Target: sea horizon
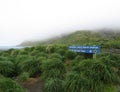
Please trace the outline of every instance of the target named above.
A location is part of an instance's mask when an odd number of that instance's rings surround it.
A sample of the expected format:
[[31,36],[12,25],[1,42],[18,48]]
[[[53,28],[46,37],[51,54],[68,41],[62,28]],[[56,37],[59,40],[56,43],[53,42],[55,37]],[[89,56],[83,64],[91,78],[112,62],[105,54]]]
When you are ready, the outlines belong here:
[[15,49],[21,49],[26,47],[30,47],[28,46],[0,46],[0,50],[4,50]]

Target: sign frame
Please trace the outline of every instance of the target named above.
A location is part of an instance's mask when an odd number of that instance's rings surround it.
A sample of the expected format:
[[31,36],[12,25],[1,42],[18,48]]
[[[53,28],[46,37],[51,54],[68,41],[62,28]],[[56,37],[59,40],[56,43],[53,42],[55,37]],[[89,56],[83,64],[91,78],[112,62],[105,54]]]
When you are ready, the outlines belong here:
[[82,53],[95,54],[99,54],[101,49],[101,46],[95,45],[91,46],[70,46],[68,47],[70,51]]

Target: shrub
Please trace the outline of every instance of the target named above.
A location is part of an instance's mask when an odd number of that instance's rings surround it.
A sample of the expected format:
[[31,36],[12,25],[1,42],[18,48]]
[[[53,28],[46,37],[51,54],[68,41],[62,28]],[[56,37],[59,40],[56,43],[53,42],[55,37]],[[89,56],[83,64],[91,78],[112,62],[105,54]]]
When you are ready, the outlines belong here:
[[0,61],[4,61],[8,60],[8,58],[1,56],[0,57]]
[[30,54],[31,56],[35,56],[39,54],[41,52],[37,50],[33,50]]
[[29,53],[23,49],[21,49],[18,54],[19,55],[27,55]]
[[51,58],[53,59],[47,59],[47,60],[42,62],[42,70],[44,71],[52,69],[58,69],[62,71],[65,69],[63,62],[59,59],[55,58]]
[[35,49],[36,50],[40,52],[46,52],[46,46],[42,45],[38,46],[36,46]]
[[67,50],[61,49],[59,48],[56,52],[63,56],[64,56],[64,55],[66,51]]
[[63,58],[60,54],[56,53],[52,53],[54,54],[49,55],[49,58],[56,58],[62,60]]
[[46,52],[49,54],[54,53],[55,49],[55,47],[51,45],[48,45],[46,48]]
[[63,62],[59,59],[55,58],[50,58],[52,59],[48,59],[47,61],[42,62],[42,72],[43,70],[42,77],[44,81],[45,79],[45,83],[44,88],[45,92],[63,92],[63,81],[62,81],[64,77],[65,69]]
[[8,78],[0,77],[0,92],[28,92],[26,91],[18,84],[13,80]]
[[46,61],[42,62],[42,73],[43,71],[42,76],[43,79],[53,78],[57,77],[58,78],[63,78],[64,77],[65,69],[64,65],[62,61],[56,58],[51,58],[53,59],[49,59]]
[[31,58],[22,63],[22,70],[23,72],[27,72],[31,75],[29,76],[35,77],[40,75],[41,73],[41,61],[37,60],[33,58]]
[[63,92],[63,81],[57,78],[50,78],[52,79],[48,79],[45,84],[44,87],[44,91],[47,92]]
[[74,72],[69,72],[71,73],[67,73],[67,74],[64,86],[64,92],[87,92],[88,88],[87,87],[88,80],[86,78],[80,77],[82,76],[78,73]]
[[76,53],[71,51],[67,51],[65,54],[65,58],[67,59],[71,59],[71,60],[75,58],[77,54]]
[[19,80],[22,81],[27,81],[28,80],[30,76],[29,77],[29,73],[25,72],[24,71],[21,75],[20,73]]
[[63,76],[60,70],[58,69],[49,69],[51,70],[43,71],[42,75],[42,79],[47,80],[45,79],[54,78],[61,78],[62,80]]
[[21,67],[20,63],[21,65],[21,62],[16,60],[17,61],[12,61],[13,65],[13,75],[12,73],[13,77],[19,76],[17,75],[21,74],[22,70]]
[[[66,91],[65,92],[90,92],[88,91],[95,92],[105,92],[105,90],[109,90],[108,87],[109,85],[112,86],[120,84],[119,77],[116,73],[112,68],[104,64],[103,61],[96,60],[92,60],[88,59],[90,60],[85,60],[81,62],[72,69],[72,72],[73,70],[72,74],[68,74],[68,76],[66,78],[66,83],[65,81],[66,86],[65,86]],[[68,91],[67,90],[68,88]]]
[[12,62],[10,61],[0,61],[0,74],[2,74],[2,75],[7,77],[11,77],[13,72],[13,67],[14,67]]
[[47,54],[44,52],[39,52],[41,53],[36,53],[38,54],[34,57],[40,58],[38,57],[43,57],[47,58]]
[[77,65],[78,63],[79,65],[79,62],[83,61],[85,58],[83,56],[77,55],[74,60],[71,61],[71,67],[73,67]]

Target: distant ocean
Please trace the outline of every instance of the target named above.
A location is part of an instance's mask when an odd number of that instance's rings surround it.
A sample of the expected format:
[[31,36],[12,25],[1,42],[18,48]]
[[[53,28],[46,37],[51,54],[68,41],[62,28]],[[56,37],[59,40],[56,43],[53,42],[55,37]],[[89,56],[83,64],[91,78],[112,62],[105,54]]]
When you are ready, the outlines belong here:
[[0,46],[0,50],[4,50],[15,49],[21,49],[27,47],[25,46]]

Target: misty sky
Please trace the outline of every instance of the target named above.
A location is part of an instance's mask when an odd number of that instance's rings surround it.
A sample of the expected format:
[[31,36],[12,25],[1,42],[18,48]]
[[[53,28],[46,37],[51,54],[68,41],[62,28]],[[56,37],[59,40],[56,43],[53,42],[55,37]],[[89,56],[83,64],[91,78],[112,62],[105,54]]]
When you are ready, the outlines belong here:
[[24,41],[29,40],[34,40],[38,39],[41,40],[54,36],[62,34],[67,32],[71,32],[76,30],[83,29],[103,28],[113,28],[111,27],[119,28],[120,24],[120,0],[0,0],[0,46],[16,45],[19,44]]

